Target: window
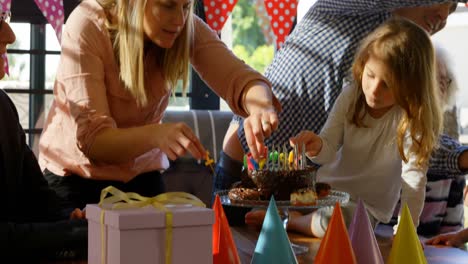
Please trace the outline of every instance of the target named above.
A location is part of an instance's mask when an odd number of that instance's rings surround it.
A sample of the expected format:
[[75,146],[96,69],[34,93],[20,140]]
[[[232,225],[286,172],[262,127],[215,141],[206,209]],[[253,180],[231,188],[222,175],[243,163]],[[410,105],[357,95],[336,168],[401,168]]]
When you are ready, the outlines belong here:
[[[272,62],[275,50],[274,41],[274,36],[269,26],[269,21],[262,1],[252,0],[238,0],[229,18],[226,22],[221,33],[221,38],[232,51],[237,56],[250,66],[261,73],[265,72],[267,66]],[[221,107],[222,110],[229,110],[229,108],[224,100],[222,100]]]

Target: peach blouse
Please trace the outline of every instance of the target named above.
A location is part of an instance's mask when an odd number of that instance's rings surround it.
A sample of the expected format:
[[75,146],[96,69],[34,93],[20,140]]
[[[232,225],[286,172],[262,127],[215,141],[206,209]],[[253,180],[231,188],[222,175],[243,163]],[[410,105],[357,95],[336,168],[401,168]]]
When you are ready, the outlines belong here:
[[[104,10],[95,0],[85,0],[74,10],[68,19],[62,39],[62,53],[54,87],[54,100],[48,115],[40,143],[39,161],[42,169],[47,169],[55,174],[64,176],[75,174],[88,178],[108,180],[116,180],[126,182],[144,172],[166,169],[169,164],[166,155],[158,149],[154,149],[125,163],[113,164],[89,160],[88,154],[98,131],[108,127],[129,128],[154,123],[160,123],[171,95],[164,82],[160,68],[153,62],[152,56],[145,56],[145,81],[148,87],[148,104],[144,107],[137,106],[136,101],[124,87],[119,76],[119,68],[116,62],[109,33],[105,25],[106,17]],[[235,113],[245,115],[241,105],[243,91],[247,83],[254,81],[262,81],[270,85],[267,79],[238,59],[232,53],[219,39],[217,35],[200,18],[194,17],[195,31],[191,54],[191,64],[206,83],[221,97],[226,100]]]

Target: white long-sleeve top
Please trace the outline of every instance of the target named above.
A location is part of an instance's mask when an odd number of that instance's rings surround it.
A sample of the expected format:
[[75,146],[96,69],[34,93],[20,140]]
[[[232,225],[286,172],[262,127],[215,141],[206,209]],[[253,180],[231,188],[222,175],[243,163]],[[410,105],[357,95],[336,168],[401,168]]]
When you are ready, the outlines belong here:
[[367,127],[358,127],[350,122],[350,117],[357,95],[354,86],[346,86],[339,96],[320,134],[323,144],[321,151],[317,156],[311,158],[315,163],[322,164],[317,173],[317,180],[330,183],[333,189],[349,192],[352,200],[362,199],[370,213],[378,220],[385,223],[391,219],[393,211],[401,192],[402,204],[407,203],[415,226],[419,225],[419,218],[424,204],[427,167],[420,168],[417,164],[415,155],[409,154],[408,150],[411,145],[411,139],[406,137],[404,149],[409,162],[404,164],[399,154],[397,146],[397,127],[401,117],[402,109],[396,105],[380,118],[376,119],[367,114],[363,120]]

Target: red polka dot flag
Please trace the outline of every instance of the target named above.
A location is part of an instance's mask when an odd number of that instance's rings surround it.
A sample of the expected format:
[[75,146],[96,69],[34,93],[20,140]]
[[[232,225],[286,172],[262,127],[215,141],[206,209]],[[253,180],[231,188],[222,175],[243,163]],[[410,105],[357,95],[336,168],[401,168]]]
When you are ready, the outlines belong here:
[[59,43],[61,42],[62,27],[64,23],[64,15],[63,0],[34,0],[40,10],[51,26],[52,26],[56,33]]
[[276,44],[278,49],[282,46],[287,36],[290,32],[293,24],[297,9],[297,0],[265,0],[265,4],[266,10],[269,16],[272,29],[276,37]]
[[219,33],[222,29],[232,10],[236,4],[238,0],[203,0],[204,5],[204,9],[207,23],[211,28]]

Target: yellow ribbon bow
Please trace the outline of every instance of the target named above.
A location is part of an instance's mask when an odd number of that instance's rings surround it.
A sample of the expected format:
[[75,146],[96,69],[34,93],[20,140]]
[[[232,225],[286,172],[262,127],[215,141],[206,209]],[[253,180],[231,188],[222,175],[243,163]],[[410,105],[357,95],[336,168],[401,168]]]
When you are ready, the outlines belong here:
[[[108,186],[101,191],[100,201],[98,205],[102,208],[100,220],[101,226],[101,245],[102,251],[101,258],[102,264],[106,263],[106,259],[104,217],[104,213],[105,211],[103,205],[112,205],[111,209],[116,210],[120,209],[141,208],[146,206],[150,206],[163,211],[166,213],[166,223],[165,260],[166,264],[170,264],[172,256],[172,236],[173,214],[166,206],[167,205],[190,204],[199,207],[206,207],[206,205],[199,199],[195,196],[191,194],[183,192],[171,192],[165,193],[152,197],[145,197],[133,192],[126,193],[112,186]],[[109,193],[111,196],[106,198]]]

